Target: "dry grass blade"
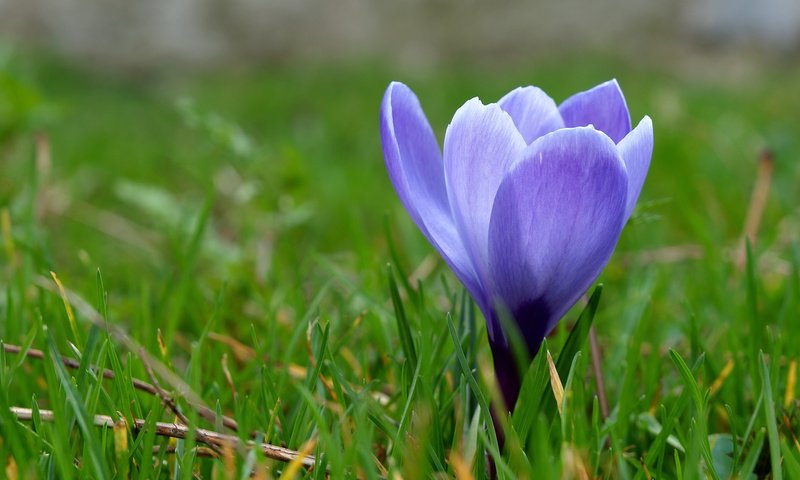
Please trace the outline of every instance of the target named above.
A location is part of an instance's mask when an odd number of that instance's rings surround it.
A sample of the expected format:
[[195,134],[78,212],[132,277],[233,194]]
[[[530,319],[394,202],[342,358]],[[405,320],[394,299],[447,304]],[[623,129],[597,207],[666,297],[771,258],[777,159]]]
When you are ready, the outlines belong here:
[[449,463],[453,470],[457,480],[473,480],[472,469],[456,450],[452,450],[448,457]]
[[772,152],[768,150],[763,150],[759,157],[756,181],[750,199],[742,235],[736,257],[736,266],[741,271],[744,267],[746,259],[746,240],[749,239],[751,246],[755,245],[758,232],[770,189],[772,176],[774,168],[774,164]]
[[50,271],[50,274],[58,289],[60,295],[62,299],[69,323],[71,329],[75,339],[80,338],[74,313],[65,289],[57,275],[54,271]]
[[794,393],[796,384],[797,372],[797,361],[792,359],[789,365],[789,370],[787,374],[787,380],[785,393],[784,398],[784,408],[788,408],[794,398]]
[[[308,468],[313,467],[314,463],[313,461],[314,457],[309,454],[316,447],[316,439],[311,437],[303,446],[294,459],[289,462],[289,464],[280,477],[281,480],[286,479],[294,479],[301,467],[306,467]],[[311,464],[305,464],[304,462],[306,458],[311,458],[312,460]]]
[[236,361],[241,362],[247,362],[256,359],[258,353],[252,348],[232,337],[214,332],[208,332],[208,338],[210,339],[226,345],[231,348],[234,354]]
[[605,383],[602,368],[602,364],[600,348],[596,332],[594,326],[591,326],[589,332],[590,348],[592,364],[595,379],[598,398],[601,414],[604,419],[609,417],[609,410],[608,401],[605,392]]
[[562,478],[581,480],[590,480],[590,476],[584,460],[581,456],[579,451],[569,444],[564,444],[562,451],[561,458],[564,469]]
[[564,394],[563,386],[556,367],[549,350],[547,350],[546,355],[550,377],[550,381],[559,414],[560,416],[562,413],[562,405]]
[[13,267],[17,266],[18,261],[16,253],[16,249],[14,239],[12,233],[12,228],[10,212],[8,208],[4,207],[0,212],[0,230],[2,233],[3,242],[5,253],[10,265]]
[[223,354],[220,362],[223,374],[228,385],[231,391],[232,396],[235,401],[236,398],[236,389],[234,381],[228,366],[228,358],[227,353]]
[[718,376],[714,381],[711,386],[709,390],[709,395],[713,396],[720,390],[724,382],[729,376],[733,370],[735,366],[734,360],[731,357],[727,362],[723,369]]

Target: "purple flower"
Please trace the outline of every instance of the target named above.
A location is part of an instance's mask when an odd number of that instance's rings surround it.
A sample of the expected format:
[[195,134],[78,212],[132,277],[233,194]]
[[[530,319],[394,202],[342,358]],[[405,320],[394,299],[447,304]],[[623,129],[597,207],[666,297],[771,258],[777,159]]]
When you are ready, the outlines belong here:
[[381,132],[384,155],[391,182],[412,219],[471,294],[486,319],[497,379],[509,408],[514,407],[521,381],[499,318],[502,311],[512,315],[533,357],[545,336],[596,280],[612,253],[621,232],[634,207],[648,171],[653,145],[652,121],[646,115],[633,130],[624,96],[615,79],[570,97],[558,106],[546,93],[535,87],[516,88],[496,103],[485,105],[475,97],[457,110],[445,134],[443,154],[416,96],[405,84],[394,82],[388,86],[381,107]]

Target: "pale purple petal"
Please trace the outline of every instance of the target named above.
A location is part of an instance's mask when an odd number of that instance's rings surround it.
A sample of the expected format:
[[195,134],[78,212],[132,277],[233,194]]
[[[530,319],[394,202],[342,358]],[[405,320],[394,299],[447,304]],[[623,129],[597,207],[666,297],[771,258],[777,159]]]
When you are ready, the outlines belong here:
[[635,129],[619,142],[618,148],[627,169],[629,179],[625,217],[626,222],[632,213],[642,188],[649,168],[653,149],[653,128],[651,119],[646,115],[640,122]]
[[493,295],[511,314],[527,337],[528,344],[534,351],[543,337],[590,286],[608,260],[618,239],[623,224],[627,190],[627,173],[615,145],[606,135],[591,128],[575,128],[556,131],[541,138],[526,149],[522,160],[500,185],[494,204],[489,231],[489,253]]
[[443,162],[435,136],[415,94],[407,86],[394,81],[388,87],[381,106],[381,137],[386,164],[392,184],[409,214],[425,236],[438,250],[452,269],[473,295],[482,295],[474,269],[452,218],[444,180]]
[[480,280],[484,283],[488,269],[488,233],[492,204],[502,179],[518,159],[526,144],[509,115],[496,104],[484,105],[476,98],[465,103],[456,113],[446,132],[444,144],[444,167],[449,200],[458,231],[469,253]]
[[522,135],[526,143],[529,144],[539,137],[543,135],[564,127],[564,122],[556,104],[545,92],[536,87],[528,86],[515,89],[506,95],[498,102],[501,108],[511,116],[517,128]]
[[611,80],[586,91],[578,93],[568,98],[558,107],[566,127],[575,127],[592,125],[596,129],[605,133],[616,143],[620,142],[631,130],[631,120],[624,96],[616,80]]

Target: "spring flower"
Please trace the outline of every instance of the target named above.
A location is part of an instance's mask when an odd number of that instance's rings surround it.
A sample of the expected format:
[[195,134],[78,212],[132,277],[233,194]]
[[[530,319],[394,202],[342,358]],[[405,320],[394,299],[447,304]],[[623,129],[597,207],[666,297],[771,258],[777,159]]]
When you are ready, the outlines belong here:
[[405,84],[392,82],[387,89],[381,105],[381,136],[386,165],[393,186],[413,221],[467,289],[485,317],[499,386],[509,409],[515,405],[521,382],[507,336],[501,327],[500,314],[509,314],[523,336],[532,359],[545,336],[589,288],[608,261],[637,200],[649,167],[653,144],[652,122],[646,115],[633,130],[628,109],[618,82],[613,80],[576,94],[558,105],[538,87],[516,88],[497,102],[486,105],[474,97],[457,110],[446,131],[442,151],[415,94]]

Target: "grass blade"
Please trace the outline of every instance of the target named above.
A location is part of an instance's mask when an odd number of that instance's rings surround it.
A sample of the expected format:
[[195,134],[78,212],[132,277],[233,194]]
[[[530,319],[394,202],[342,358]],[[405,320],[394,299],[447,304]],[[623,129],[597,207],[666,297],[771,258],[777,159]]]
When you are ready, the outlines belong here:
[[391,297],[394,308],[402,348],[406,358],[410,366],[415,366],[417,363],[417,355],[409,322],[405,312],[391,265],[387,267]]
[[765,437],[765,431],[762,427],[758,432],[742,465],[739,470],[737,478],[748,479],[753,475],[753,472],[760,457]]
[[772,391],[767,362],[763,352],[759,352],[759,363],[764,399],[763,405],[770,451],[770,457],[772,469],[772,478],[775,480],[782,480],[782,474],[780,444],[778,433],[774,400],[773,399]]
[[46,335],[49,349],[49,356],[56,374],[66,395],[67,402],[73,411],[75,418],[83,437],[85,448],[88,452],[96,478],[110,478],[105,461],[100,448],[100,442],[93,427],[93,423],[89,414],[85,409],[83,402],[78,392],[69,377],[61,360],[54,341],[48,331]]
[[[552,395],[545,395],[550,376],[545,354],[548,345],[545,341],[525,374],[517,405],[525,405],[526,407],[515,408],[512,417],[512,423],[520,438],[525,443],[530,434],[535,420],[541,412],[547,418],[551,418],[555,415],[556,404]],[[598,307],[602,292],[602,285],[598,285],[594,290],[586,306],[581,313],[563,346],[556,361],[556,370],[559,376],[563,378],[567,377],[574,358],[585,345],[594,318]],[[530,408],[529,405],[536,405],[536,408]]]
[[706,398],[702,395],[692,372],[680,356],[675,350],[670,350],[669,354],[677,368],[692,399],[696,409],[696,428],[693,432],[697,437],[706,466],[709,473],[715,480],[719,480],[719,476],[715,469],[707,434],[707,424],[708,418]]
[[791,478],[800,478],[800,458],[798,458],[798,454],[786,443],[782,441],[781,448],[785,461],[788,476]]
[[467,360],[461,347],[461,341],[453,324],[451,316],[447,314],[447,323],[453,343],[458,364],[465,379],[466,379],[476,398],[485,420],[491,427],[487,429],[489,434],[490,446],[499,452],[497,436],[493,422],[490,407],[486,397],[480,387],[470,368]]

